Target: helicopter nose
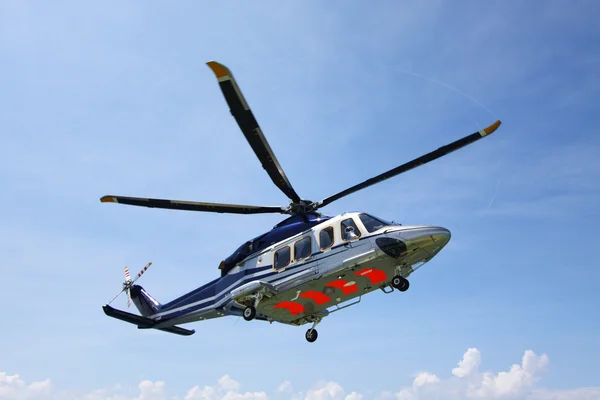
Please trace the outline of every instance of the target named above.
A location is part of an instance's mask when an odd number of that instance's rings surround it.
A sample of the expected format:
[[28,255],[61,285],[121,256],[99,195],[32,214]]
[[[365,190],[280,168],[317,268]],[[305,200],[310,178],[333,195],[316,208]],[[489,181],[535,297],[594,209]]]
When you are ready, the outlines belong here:
[[442,245],[442,247],[446,245],[449,241],[451,237],[451,233],[448,229],[441,227],[433,227],[431,228],[433,232],[431,235],[432,240],[437,243]]
[[425,226],[421,227],[417,227],[400,232],[400,236],[407,243],[408,250],[415,250],[420,249],[432,254],[433,255],[437,254],[449,241],[451,237],[450,231],[446,228],[433,226]]

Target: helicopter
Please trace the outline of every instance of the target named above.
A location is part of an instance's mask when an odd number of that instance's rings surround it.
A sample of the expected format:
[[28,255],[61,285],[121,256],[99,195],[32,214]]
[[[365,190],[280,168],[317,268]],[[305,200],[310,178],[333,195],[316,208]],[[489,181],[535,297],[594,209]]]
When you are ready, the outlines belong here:
[[[142,207],[205,212],[243,214],[278,213],[289,216],[267,232],[244,243],[219,264],[221,276],[165,304],[160,303],[143,288],[135,283],[149,267],[150,262],[132,279],[127,266],[121,291],[102,308],[106,315],[136,325],[140,329],[154,329],[186,336],[196,332],[178,325],[228,316],[242,317],[247,321],[257,320],[298,326],[312,323],[304,338],[312,344],[318,337],[316,326],[328,315],[359,303],[364,295],[380,290],[387,294],[397,291],[404,292],[409,288],[409,276],[439,253],[451,239],[449,229],[436,226],[407,226],[385,220],[364,212],[346,212],[336,216],[321,215],[318,210],[341,198],[428,163],[490,135],[501,125],[500,121],[383,173],[319,201],[304,200],[295,191],[274,154],[230,70],[224,64],[209,60],[208,65],[214,74],[231,113],[264,169],[274,183],[290,200],[289,206],[276,207],[198,202],[110,195],[101,197],[101,201]],[[127,292],[128,308],[133,301],[141,316],[114,308],[110,304],[123,292]]]

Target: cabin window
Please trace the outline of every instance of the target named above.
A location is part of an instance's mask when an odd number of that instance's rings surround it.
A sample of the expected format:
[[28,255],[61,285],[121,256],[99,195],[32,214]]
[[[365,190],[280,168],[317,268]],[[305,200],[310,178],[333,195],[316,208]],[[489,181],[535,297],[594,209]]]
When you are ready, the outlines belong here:
[[380,220],[367,214],[364,214],[364,213],[359,215],[359,217],[364,226],[369,233],[371,233],[384,227],[385,226],[390,225],[390,224]]
[[343,241],[347,241],[355,239],[361,236],[360,230],[359,229],[352,218],[348,218],[341,222],[341,233]]
[[319,238],[320,244],[320,248],[321,250],[325,250],[333,246],[334,242],[334,232],[333,227],[327,227],[320,231]]
[[312,243],[310,235],[301,239],[294,244],[294,260],[298,261],[306,258],[310,256],[312,252],[311,245]]
[[290,261],[290,248],[291,247],[287,246],[276,251],[274,255],[274,261],[273,265],[274,269],[278,270],[284,268],[289,265]]

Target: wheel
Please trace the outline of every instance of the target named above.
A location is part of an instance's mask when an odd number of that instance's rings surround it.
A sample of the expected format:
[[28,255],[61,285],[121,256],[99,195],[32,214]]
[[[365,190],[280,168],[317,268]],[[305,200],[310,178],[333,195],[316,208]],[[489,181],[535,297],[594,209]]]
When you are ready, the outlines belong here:
[[392,278],[391,283],[392,287],[402,292],[408,290],[409,286],[409,281],[403,277],[398,275],[397,275]]
[[308,329],[305,335],[307,341],[311,343],[317,340],[318,334],[317,330],[315,329]]
[[402,287],[398,289],[399,291],[404,292],[409,289],[409,285],[410,285],[408,280],[403,278],[403,283]]
[[243,312],[243,317],[246,321],[250,321],[254,319],[256,315],[256,311],[255,307],[251,306],[249,306],[245,308]]

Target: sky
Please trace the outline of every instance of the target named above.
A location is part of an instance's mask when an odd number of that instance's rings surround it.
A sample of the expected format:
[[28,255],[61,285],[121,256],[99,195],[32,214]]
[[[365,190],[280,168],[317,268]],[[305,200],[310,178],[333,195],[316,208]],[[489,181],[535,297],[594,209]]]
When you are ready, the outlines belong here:
[[[413,400],[466,399],[600,400],[600,271],[597,260],[600,193],[600,51],[600,3],[593,1],[468,1],[192,2],[39,2],[2,0],[0,6],[0,301],[3,305],[0,329],[0,399],[170,400],[175,399]],[[452,240],[442,252],[412,276],[409,292],[365,296],[360,304],[323,320],[316,343],[306,343],[303,328],[230,317],[188,325],[197,334],[184,338],[157,331],[143,331],[105,316],[100,308],[120,290],[125,264],[135,273],[151,260],[153,265],[138,282],[164,303],[218,276],[218,263],[246,240],[267,231],[283,218],[277,215],[227,215],[151,209],[99,203],[105,194],[261,205],[288,205],[285,196],[272,184],[232,118],[213,75],[204,62],[217,60],[231,69],[286,174],[301,197],[317,201],[502,119],[502,127],[490,137],[437,161],[344,198],[321,210],[329,215],[358,210],[405,224],[444,226],[452,232]],[[114,304],[126,308],[123,295]]]

